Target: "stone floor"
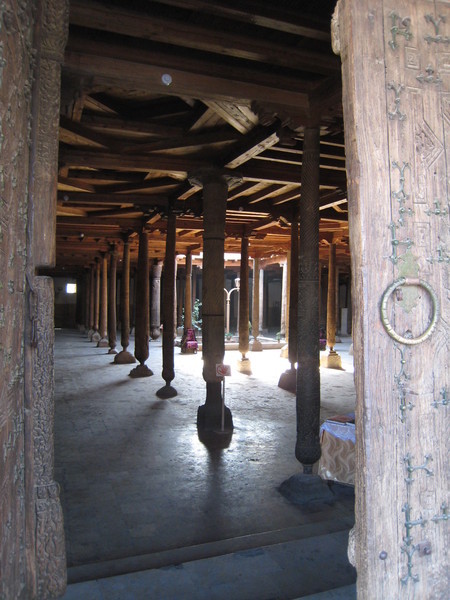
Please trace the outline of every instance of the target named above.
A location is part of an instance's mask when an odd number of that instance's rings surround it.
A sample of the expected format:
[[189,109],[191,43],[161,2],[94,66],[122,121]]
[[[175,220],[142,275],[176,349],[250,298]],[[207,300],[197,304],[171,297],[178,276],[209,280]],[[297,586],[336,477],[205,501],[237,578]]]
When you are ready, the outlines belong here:
[[[341,587],[345,598],[354,598],[354,573],[346,558],[346,537],[353,520],[353,499],[351,493],[338,494],[332,503],[302,506],[291,503],[277,491],[281,483],[301,469],[295,457],[295,395],[277,387],[279,376],[289,365],[277,349],[250,354],[253,375],[242,375],[235,366],[240,353],[227,350],[224,363],[231,365],[232,375],[226,379],[226,403],[232,410],[235,429],[230,446],[223,450],[210,450],[197,439],[196,408],[205,401],[205,385],[201,375],[201,355],[184,355],[175,349],[175,386],[179,394],[171,400],[161,400],[154,394],[164,383],[161,377],[161,342],[151,342],[147,365],[155,372],[151,378],[133,379],[128,376],[130,365],[113,365],[113,357],[87,340],[81,332],[65,330],[56,332],[55,357],[56,408],[55,413],[55,473],[60,485],[65,524],[69,580],[67,599],[119,599],[218,598],[257,600],[299,597]],[[344,371],[321,369],[322,419],[354,410],[353,362],[348,353],[350,339],[335,345],[343,360]]]

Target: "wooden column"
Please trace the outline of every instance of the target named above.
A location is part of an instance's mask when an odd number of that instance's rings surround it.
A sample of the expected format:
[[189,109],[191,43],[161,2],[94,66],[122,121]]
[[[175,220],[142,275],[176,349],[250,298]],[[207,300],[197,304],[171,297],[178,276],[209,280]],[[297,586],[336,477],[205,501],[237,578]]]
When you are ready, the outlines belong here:
[[450,14],[448,2],[411,0],[393,6],[389,1],[349,0],[339,2],[334,47],[341,55],[347,168],[353,304],[353,331],[356,393],[356,521],[350,547],[357,568],[357,599],[394,598],[398,600],[448,598],[449,585],[448,552],[448,513],[450,478],[448,443],[449,380],[448,357],[449,324],[448,279],[448,200],[450,124],[449,101],[450,73],[444,62],[448,56]]
[[321,453],[319,436],[320,418],[320,382],[319,359],[319,313],[318,309],[319,235],[319,127],[307,127],[304,134],[303,157],[301,176],[302,180],[302,190],[300,202],[300,240],[298,318],[298,361],[296,402],[297,416],[297,439],[295,453],[298,460],[302,463],[305,474],[311,474],[313,465],[319,460]]
[[249,350],[249,275],[248,242],[248,237],[244,234],[241,239],[240,283],[239,296],[239,350],[241,353],[241,358],[237,364],[238,371],[245,374],[251,374],[251,363],[249,359],[246,355]]
[[[203,262],[202,309],[203,374],[206,385],[206,403],[198,408],[197,424],[200,435],[208,431],[211,435],[222,429],[222,378],[216,374],[216,365],[223,363],[224,353],[224,305],[223,300],[224,278],[224,242],[227,195],[227,180],[223,172],[213,169],[209,169],[201,172],[191,179],[195,184],[203,187],[204,231],[203,236],[204,258]],[[233,426],[231,412],[228,407],[224,407],[224,430],[232,431]]]
[[109,347],[108,334],[108,262],[106,253],[104,253],[101,262],[101,269],[102,273],[101,282],[100,312],[100,324],[99,331],[101,338],[97,343],[97,347]]
[[191,250],[188,250],[186,254],[186,274],[185,297],[184,324],[184,331],[192,328],[192,255]]
[[288,281],[289,275],[289,266],[287,258],[285,263],[284,261],[281,266],[282,268],[282,279],[281,302],[281,307],[280,330],[280,337],[284,339],[286,337],[287,327],[288,300],[289,292],[289,285]]
[[321,366],[328,368],[342,369],[341,356],[333,349],[336,342],[336,321],[337,287],[336,283],[337,279],[336,274],[336,245],[333,241],[330,245],[329,255],[328,274],[327,305],[327,344],[329,348],[329,353],[321,361]]
[[263,350],[261,342],[257,339],[260,333],[260,258],[255,258],[253,262],[253,291],[252,314],[252,328],[253,342],[250,351],[259,352]]
[[129,375],[134,378],[151,376],[153,373],[145,363],[149,355],[149,270],[148,247],[148,234],[143,228],[139,235],[139,244],[137,274],[136,289],[136,307],[135,344],[135,357],[140,364],[130,371]]
[[85,322],[84,320],[85,331],[89,336],[90,322],[90,290],[91,286],[90,273],[90,269],[86,268],[85,273],[85,307],[84,312]]
[[130,245],[128,235],[124,239],[122,266],[121,293],[121,299],[120,303],[121,311],[121,342],[122,350],[115,356],[114,361],[115,364],[130,364],[136,362],[135,358],[127,349],[129,344],[130,330]]
[[161,317],[160,313],[161,297],[161,274],[163,266],[163,263],[155,258],[151,268],[151,294],[150,317],[150,334],[152,340],[156,340],[160,337],[161,331]]
[[265,269],[261,268],[259,274],[259,329],[260,335],[263,331],[264,323],[264,305],[265,301],[264,286],[264,270]]
[[290,269],[290,279],[289,283],[290,289],[289,297],[288,336],[288,349],[287,354],[290,364],[290,368],[280,375],[278,386],[292,392],[296,392],[296,386],[297,374],[295,366],[297,359],[297,338],[298,332],[297,328],[298,322],[298,271],[299,235],[298,218],[294,217],[291,224],[291,234]]
[[116,347],[117,338],[116,335],[117,326],[116,307],[116,289],[117,267],[117,252],[115,246],[112,246],[110,253],[110,273],[109,282],[108,305],[108,340],[110,349],[108,353],[111,354],[117,354]]
[[90,277],[89,300],[89,326],[88,337],[92,342],[92,337],[95,331],[94,329],[95,319],[95,291],[96,287],[95,276],[96,266],[91,264],[90,271]]
[[285,345],[281,348],[280,355],[283,358],[288,358],[289,338],[290,290],[291,259],[291,253],[289,249],[286,258],[286,263],[283,264],[282,287],[282,299],[281,322],[280,327],[281,337],[285,339]]
[[100,285],[101,281],[100,272],[101,267],[100,264],[100,260],[97,256],[96,260],[95,271],[95,281],[94,308],[94,332],[91,337],[91,341],[97,343],[101,338],[99,331],[100,304]]
[[163,363],[162,376],[165,381],[165,385],[156,392],[157,396],[161,398],[170,398],[177,395],[177,391],[170,383],[175,378],[174,365],[174,343],[175,321],[176,276],[176,215],[170,210],[167,221],[166,244],[164,266],[163,299],[162,321],[163,325],[163,340],[162,347]]
[[298,324],[298,287],[299,243],[299,232],[298,217],[293,217],[291,225],[291,258],[290,281],[289,323],[289,346],[288,357],[291,364],[291,368],[295,370],[295,365],[297,361],[298,354],[297,350]]

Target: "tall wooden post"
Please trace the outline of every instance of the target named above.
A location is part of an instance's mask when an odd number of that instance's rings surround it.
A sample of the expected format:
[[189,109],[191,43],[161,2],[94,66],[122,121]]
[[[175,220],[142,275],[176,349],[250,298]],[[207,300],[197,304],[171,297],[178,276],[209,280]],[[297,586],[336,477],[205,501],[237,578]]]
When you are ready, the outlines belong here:
[[356,522],[350,550],[357,567],[357,599],[392,598],[400,600],[446,598],[450,587],[448,563],[448,508],[449,500],[448,403],[449,393],[448,344],[450,319],[448,297],[448,197],[450,133],[448,47],[450,36],[450,14],[448,1],[410,0],[393,5],[386,0],[341,0],[338,4],[333,48],[342,55],[343,97],[348,183],[349,219],[354,307],[353,331],[356,393]]
[[328,275],[327,306],[327,344],[329,348],[329,353],[321,361],[321,366],[328,368],[342,369],[341,356],[333,349],[336,342],[336,308],[337,288],[336,283],[337,279],[336,274],[336,243],[332,242],[330,246],[329,256]]
[[89,326],[88,337],[92,342],[92,337],[95,331],[94,329],[95,317],[95,275],[96,267],[93,263],[90,267],[90,275],[89,298]]
[[240,282],[239,297],[239,350],[241,353],[241,358],[237,364],[238,371],[245,374],[251,374],[251,363],[248,357],[246,356],[249,350],[249,281],[248,236],[243,234],[241,240]]
[[162,346],[163,362],[162,376],[165,381],[165,385],[156,392],[157,396],[163,398],[170,398],[177,395],[177,391],[170,383],[175,378],[174,363],[174,342],[175,320],[176,275],[175,267],[176,263],[176,215],[170,210],[167,221],[166,246],[164,264],[163,303],[163,342]]
[[107,256],[104,252],[101,262],[101,285],[100,308],[100,322],[99,331],[101,338],[97,343],[97,347],[109,347],[108,336],[108,265]]
[[85,311],[84,309],[85,322],[84,320],[85,331],[89,336],[90,322],[90,292],[91,284],[90,273],[90,269],[86,268],[85,273]]
[[186,267],[185,265],[186,273],[185,298],[184,323],[184,331],[192,328],[192,254],[190,249],[188,249],[186,255]]
[[99,331],[100,304],[100,285],[101,281],[100,274],[100,261],[99,257],[96,257],[95,274],[95,284],[94,307],[94,332],[91,337],[91,341],[97,343],[101,338]]
[[290,266],[287,258],[286,261],[282,263],[282,279],[281,302],[280,334],[281,338],[285,339],[287,332],[287,317],[288,313],[289,291],[289,268]]
[[265,300],[264,287],[264,270],[265,269],[261,268],[259,274],[259,329],[260,335],[263,331],[264,323],[264,304]]
[[202,308],[203,375],[206,385],[206,403],[198,408],[197,423],[200,436],[206,431],[213,435],[216,431],[227,430],[231,432],[233,427],[231,411],[223,405],[222,390],[222,377],[216,373],[216,365],[223,364],[224,352],[224,306],[223,299],[224,277],[224,246],[225,222],[228,186],[226,176],[222,171],[210,169],[200,172],[190,180],[203,187],[204,231],[203,235],[204,257],[203,263]]
[[253,291],[252,314],[252,328],[253,342],[251,346],[251,351],[258,352],[263,350],[262,344],[258,339],[260,332],[260,259],[255,256],[253,263]]
[[113,245],[110,252],[110,273],[109,282],[108,305],[108,336],[110,351],[107,353],[112,354],[117,354],[116,347],[116,343],[117,339],[116,334],[117,327],[116,308],[116,289],[117,267],[117,251],[115,245]]
[[300,240],[298,306],[298,361],[296,402],[297,414],[297,438],[295,455],[302,464],[304,473],[311,474],[313,465],[319,460],[321,453],[319,436],[320,416],[319,332],[318,292],[319,238],[319,160],[320,144],[318,127],[309,127],[305,129],[304,137],[302,171],[302,191],[300,203]]
[[135,356],[140,364],[130,371],[129,375],[134,378],[151,376],[153,373],[145,363],[149,355],[149,270],[148,247],[148,233],[142,228],[139,235],[139,245],[136,290],[136,310],[135,343]]
[[122,265],[121,294],[121,300],[120,304],[121,310],[121,342],[122,350],[115,356],[114,361],[115,364],[130,364],[136,362],[135,358],[127,349],[129,344],[130,330],[130,246],[129,237],[125,235],[124,240]]
[[292,392],[296,391],[297,372],[295,366],[297,359],[297,340],[298,310],[298,266],[299,262],[298,258],[299,248],[299,232],[298,219],[295,215],[292,220],[291,227],[290,274],[289,312],[288,315],[288,349],[287,354],[290,364],[290,368],[281,374],[278,385],[281,388]]
[[152,340],[156,340],[160,337],[161,329],[161,316],[160,312],[161,296],[161,275],[163,264],[160,260],[155,259],[151,267],[151,290],[150,299],[151,303],[150,308],[150,334]]
[[282,286],[282,293],[281,304],[282,302],[280,333],[282,338],[284,337],[286,344],[281,348],[280,355],[283,358],[288,358],[289,338],[290,291],[291,259],[291,251],[289,250],[286,256],[286,261],[283,265]]

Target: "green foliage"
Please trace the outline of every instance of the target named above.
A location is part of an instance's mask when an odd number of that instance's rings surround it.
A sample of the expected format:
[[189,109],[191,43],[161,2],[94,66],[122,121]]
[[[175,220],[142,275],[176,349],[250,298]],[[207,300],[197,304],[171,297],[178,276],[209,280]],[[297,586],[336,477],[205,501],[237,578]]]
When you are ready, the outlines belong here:
[[[201,316],[202,304],[200,300],[196,299],[193,307],[191,321],[192,319],[192,327],[200,331],[202,327],[202,320]],[[185,315],[184,311],[185,309],[183,307],[182,311],[181,324],[184,328],[184,319]]]
[[200,300],[199,299],[195,299],[193,308],[192,313],[192,323],[193,327],[199,330],[202,328],[202,321],[201,314],[202,304]]

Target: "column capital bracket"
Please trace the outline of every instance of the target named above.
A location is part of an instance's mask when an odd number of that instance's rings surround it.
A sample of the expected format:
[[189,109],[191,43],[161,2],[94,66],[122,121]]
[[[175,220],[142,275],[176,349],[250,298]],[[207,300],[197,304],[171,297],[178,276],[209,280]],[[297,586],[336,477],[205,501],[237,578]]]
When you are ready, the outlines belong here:
[[229,169],[213,167],[205,167],[187,175],[190,184],[202,188],[208,183],[218,182],[222,182],[230,189],[242,182],[242,176],[238,173]]

